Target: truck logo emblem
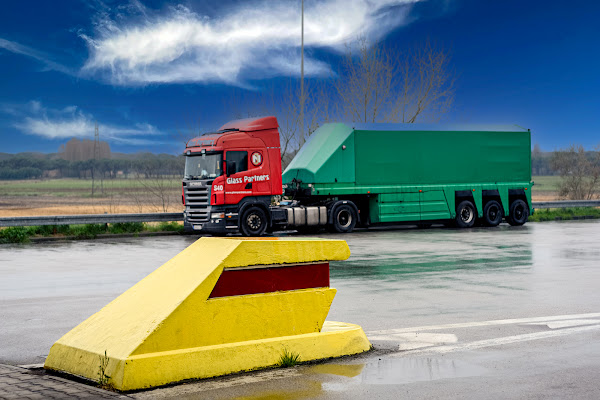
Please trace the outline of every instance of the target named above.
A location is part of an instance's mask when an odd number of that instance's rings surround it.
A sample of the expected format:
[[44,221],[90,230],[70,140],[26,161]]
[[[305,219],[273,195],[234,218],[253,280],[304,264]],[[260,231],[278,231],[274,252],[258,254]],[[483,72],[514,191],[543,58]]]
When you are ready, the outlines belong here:
[[254,166],[260,166],[262,163],[262,157],[261,153],[257,152],[254,152],[251,157],[251,161]]

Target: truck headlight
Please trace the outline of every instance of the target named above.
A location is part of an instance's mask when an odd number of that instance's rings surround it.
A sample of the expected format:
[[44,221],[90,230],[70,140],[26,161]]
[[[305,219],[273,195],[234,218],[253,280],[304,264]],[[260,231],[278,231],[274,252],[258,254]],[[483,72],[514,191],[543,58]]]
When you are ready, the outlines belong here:
[[220,219],[225,218],[225,215],[222,211],[222,213],[211,213],[211,219]]

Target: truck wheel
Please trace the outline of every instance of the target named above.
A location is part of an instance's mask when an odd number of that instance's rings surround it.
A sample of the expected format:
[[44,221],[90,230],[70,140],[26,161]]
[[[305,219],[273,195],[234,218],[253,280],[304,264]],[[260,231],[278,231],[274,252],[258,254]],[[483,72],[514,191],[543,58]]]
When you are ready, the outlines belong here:
[[520,199],[517,199],[512,202],[510,206],[510,210],[509,215],[507,218],[507,222],[512,226],[520,226],[527,222],[529,215],[529,209],[526,202]]
[[184,234],[190,234],[194,233],[194,231],[191,224],[184,218],[183,222],[184,230]]
[[353,207],[347,204],[342,204],[334,209],[333,220],[333,231],[340,233],[347,233],[352,232],[355,226],[357,221],[357,217]]
[[460,202],[456,209],[456,223],[459,228],[471,228],[475,223],[476,218],[475,207],[471,201],[467,200]]
[[257,207],[251,207],[245,210],[240,221],[240,229],[241,233],[245,236],[259,236],[263,234],[266,230],[267,226],[267,218],[265,212],[261,208]]
[[503,216],[503,212],[502,207],[498,201],[492,200],[487,202],[484,208],[483,212],[483,216],[484,222],[486,226],[493,227],[497,226],[501,223]]

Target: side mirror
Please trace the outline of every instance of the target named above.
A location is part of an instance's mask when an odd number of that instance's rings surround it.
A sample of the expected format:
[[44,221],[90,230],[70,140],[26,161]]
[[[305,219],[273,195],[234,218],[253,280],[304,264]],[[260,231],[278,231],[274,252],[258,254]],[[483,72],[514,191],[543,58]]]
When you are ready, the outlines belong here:
[[237,168],[236,163],[235,161],[227,161],[227,170],[226,175],[229,176],[236,173]]

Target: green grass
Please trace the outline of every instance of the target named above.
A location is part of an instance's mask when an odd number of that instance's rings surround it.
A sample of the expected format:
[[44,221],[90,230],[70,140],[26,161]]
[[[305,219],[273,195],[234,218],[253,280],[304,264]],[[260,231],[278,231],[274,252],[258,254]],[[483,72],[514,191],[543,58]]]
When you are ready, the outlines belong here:
[[30,241],[27,229],[24,227],[10,227],[0,231],[0,243],[26,243]]
[[112,386],[109,382],[111,377],[108,375],[106,373],[110,359],[107,355],[107,351],[105,349],[104,356],[99,356],[100,366],[99,365],[98,378],[97,383],[100,388],[111,390]]
[[296,365],[300,362],[300,356],[298,353],[294,353],[290,352],[286,349],[284,349],[279,361],[277,365],[280,367],[292,367]]
[[600,208],[584,207],[578,207],[576,208],[543,209],[536,210],[534,214],[529,217],[529,222],[537,222],[561,220],[568,220],[579,219],[583,217],[600,218]]
[[145,230],[146,226],[143,222],[128,222],[124,223],[116,223],[108,225],[108,233],[116,234],[131,233],[138,233]]
[[159,224],[155,225],[146,225],[146,231],[153,232],[177,232],[182,233],[184,229],[183,225],[176,222],[160,222]]
[[559,190],[558,188],[560,181],[560,176],[535,176],[531,178],[534,182],[534,185],[532,189],[535,192],[555,192]]
[[78,239],[92,239],[102,234],[136,234],[140,232],[183,232],[183,225],[173,222],[162,222],[158,224],[150,224],[139,222],[129,222],[125,223],[103,224],[67,225],[53,225],[41,226],[19,227],[11,227],[0,230],[0,243],[25,243],[29,242],[31,237],[47,237],[54,236],[59,237],[63,236]]
[[[50,195],[60,197],[71,196],[75,195],[79,197],[91,197],[92,179],[66,179],[25,180],[17,181],[0,181],[0,195],[15,196],[27,196]],[[104,180],[104,193],[113,193],[122,190],[134,190],[145,191],[146,180],[119,178],[117,179],[108,179]],[[181,185],[181,178],[171,178],[168,184],[175,189],[180,189]],[[100,193],[96,197],[102,197]]]

